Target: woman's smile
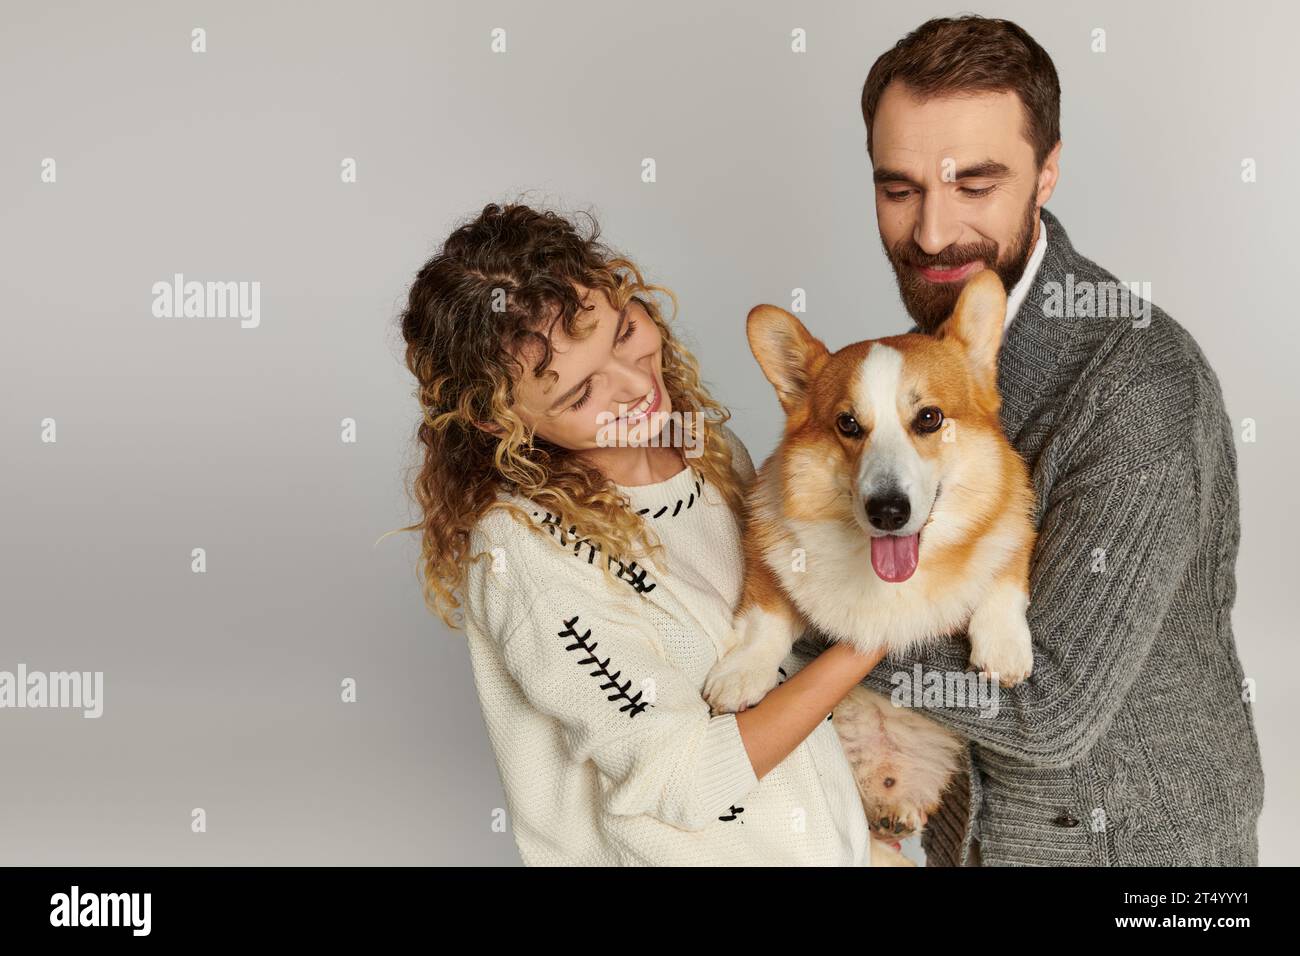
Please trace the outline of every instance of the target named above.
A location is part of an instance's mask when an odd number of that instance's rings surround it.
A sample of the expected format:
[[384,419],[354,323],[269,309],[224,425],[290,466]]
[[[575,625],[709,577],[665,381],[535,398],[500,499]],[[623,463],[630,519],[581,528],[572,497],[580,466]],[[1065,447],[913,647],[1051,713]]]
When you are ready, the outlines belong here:
[[653,384],[650,391],[634,406],[625,410],[621,418],[628,423],[634,423],[658,410],[662,404],[660,391],[657,384]]

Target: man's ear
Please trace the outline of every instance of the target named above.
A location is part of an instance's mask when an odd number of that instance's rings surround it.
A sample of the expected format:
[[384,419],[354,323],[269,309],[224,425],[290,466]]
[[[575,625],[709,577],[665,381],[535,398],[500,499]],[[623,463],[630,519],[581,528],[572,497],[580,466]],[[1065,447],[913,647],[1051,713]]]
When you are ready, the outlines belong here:
[[1062,145],[1059,139],[1044,161],[1038,177],[1035,201],[1040,209],[1049,201],[1059,180],[1060,172],[1059,163]]
[[796,317],[780,307],[766,304],[753,307],[747,317],[747,334],[751,348],[765,376],[774,387],[784,410],[789,415],[806,403],[809,386],[817,370],[828,355],[825,345],[810,334]]
[[935,336],[940,339],[950,338],[958,342],[966,353],[971,373],[979,389],[997,395],[997,360],[1003,336],[1007,305],[1007,296],[1000,278],[993,269],[984,268],[967,280],[960,294],[953,313],[936,331]]

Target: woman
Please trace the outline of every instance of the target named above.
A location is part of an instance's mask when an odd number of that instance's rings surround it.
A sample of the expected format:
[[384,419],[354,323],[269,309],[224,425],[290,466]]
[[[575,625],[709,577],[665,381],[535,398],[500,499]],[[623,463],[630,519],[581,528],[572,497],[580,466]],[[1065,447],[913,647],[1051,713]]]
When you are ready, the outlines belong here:
[[701,694],[707,674],[726,648],[743,572],[739,527],[743,486],[754,474],[750,457],[699,380],[696,362],[674,337],[650,293],[672,291],[645,283],[637,267],[599,242],[596,222],[586,237],[555,213],[493,204],[453,233],[418,273],[402,318],[408,366],[417,379],[425,418],[418,432],[425,456],[414,489],[422,514],[422,567],[427,602],[452,628],[465,623],[474,676],[520,854],[527,865],[870,865],[868,827],[849,764],[828,715],[879,660],[835,644],[805,665],[791,655],[784,680],[756,706],[738,714],[713,715]]

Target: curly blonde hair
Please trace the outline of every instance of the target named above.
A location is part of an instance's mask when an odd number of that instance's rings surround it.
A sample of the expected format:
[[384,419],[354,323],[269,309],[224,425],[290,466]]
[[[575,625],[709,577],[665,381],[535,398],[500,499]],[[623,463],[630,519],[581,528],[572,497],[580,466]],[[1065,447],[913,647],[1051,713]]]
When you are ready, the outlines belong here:
[[[410,491],[421,512],[420,521],[399,530],[421,532],[420,571],[425,602],[452,629],[460,627],[461,595],[468,561],[491,557],[488,553],[469,555],[472,528],[489,510],[505,509],[536,533],[545,534],[523,510],[498,495],[503,491],[525,497],[561,518],[561,527],[574,527],[608,558],[599,563],[609,581],[617,581],[614,561],[642,555],[641,543],[663,562],[661,543],[610,480],[568,450],[541,439],[510,409],[515,401],[514,382],[526,371],[518,356],[529,341],[540,342],[543,353],[531,372],[552,375],[550,335],[557,321],[573,339],[587,335],[578,319],[584,308],[574,283],[603,292],[617,311],[636,295],[662,335],[661,373],[674,410],[695,413],[703,424],[703,452],[693,465],[719,490],[738,517],[742,514],[742,489],[722,427],[731,415],[702,387],[697,361],[674,337],[651,294],[664,293],[671,297],[675,321],[678,301],[671,289],[646,283],[636,264],[599,242],[600,227],[589,212],[590,230],[585,234],[563,216],[521,204],[491,205],[454,231],[418,272],[400,318],[408,368],[419,383],[416,392],[423,414],[416,436],[424,452]],[[475,423],[496,423],[497,433],[489,433]]]

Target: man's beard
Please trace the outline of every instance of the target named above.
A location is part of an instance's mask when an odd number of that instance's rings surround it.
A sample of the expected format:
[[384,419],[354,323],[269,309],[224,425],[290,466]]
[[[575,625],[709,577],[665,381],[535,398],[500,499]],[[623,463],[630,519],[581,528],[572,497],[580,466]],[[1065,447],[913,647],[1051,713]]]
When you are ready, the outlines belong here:
[[936,255],[929,255],[919,248],[910,236],[896,244],[892,250],[882,241],[882,246],[896,274],[901,299],[906,309],[921,331],[932,333],[952,314],[965,281],[944,283],[928,281],[915,267],[959,266],[977,259],[997,273],[1008,293],[1021,278],[1031,255],[1030,245],[1037,216],[1036,196],[1031,195],[1019,232],[1010,245],[1009,255],[999,264],[997,244],[990,240],[979,243],[949,246]]

